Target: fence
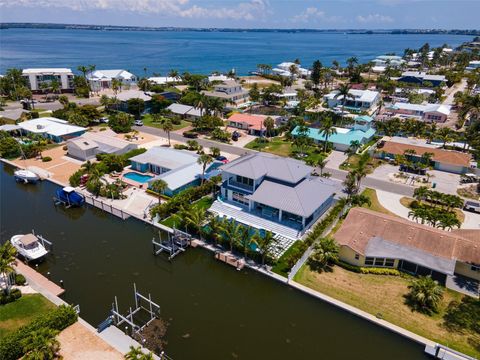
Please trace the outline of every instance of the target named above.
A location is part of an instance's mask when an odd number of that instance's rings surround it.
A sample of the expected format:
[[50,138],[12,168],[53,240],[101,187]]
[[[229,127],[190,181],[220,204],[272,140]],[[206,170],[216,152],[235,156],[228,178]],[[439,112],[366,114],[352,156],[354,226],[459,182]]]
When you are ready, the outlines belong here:
[[90,196],[86,195],[88,196],[85,196],[85,202],[104,211],[116,216],[119,217],[124,220],[128,219],[131,215],[127,213],[122,210],[115,207],[110,204],[104,202],[104,201],[93,198],[95,197]]

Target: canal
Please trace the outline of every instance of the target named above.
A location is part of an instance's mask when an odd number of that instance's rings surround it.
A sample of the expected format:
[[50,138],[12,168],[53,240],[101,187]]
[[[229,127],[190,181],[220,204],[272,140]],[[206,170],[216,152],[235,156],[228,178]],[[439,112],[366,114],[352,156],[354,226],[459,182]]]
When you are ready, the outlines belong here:
[[38,269],[43,273],[50,272],[53,281],[63,280],[66,288],[65,301],[81,305],[81,316],[95,326],[107,317],[114,295],[118,296],[120,308],[133,305],[132,284],[136,283],[139,290],[144,293],[151,292],[153,300],[160,304],[162,317],[170,322],[167,335],[167,353],[175,359],[366,359],[426,359],[421,346],[365,321],[250,270],[238,271],[213,259],[213,255],[202,249],[190,249],[170,263],[164,257],[152,255],[151,240],[155,234],[151,227],[137,220],[124,221],[92,208],[63,210],[55,208],[52,198],[56,185],[48,182],[27,186],[15,183],[12,168],[2,164],[0,168],[0,242],[4,242],[14,234],[30,232],[32,228],[54,243],[54,251]]

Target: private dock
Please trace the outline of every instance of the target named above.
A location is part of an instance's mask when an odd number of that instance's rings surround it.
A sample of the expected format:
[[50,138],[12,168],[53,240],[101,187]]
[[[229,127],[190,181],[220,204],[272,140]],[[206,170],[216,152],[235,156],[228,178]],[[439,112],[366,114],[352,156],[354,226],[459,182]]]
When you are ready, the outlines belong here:
[[64,289],[47,278],[38,272],[22,262],[18,261],[15,266],[14,264],[15,271],[24,275],[28,282],[31,287],[40,292],[37,288],[43,289],[56,296],[62,295],[66,291]]
[[222,252],[219,251],[215,252],[215,259],[219,260],[228,264],[235,267],[238,270],[242,270],[245,265],[245,261],[239,259],[234,255],[229,252]]

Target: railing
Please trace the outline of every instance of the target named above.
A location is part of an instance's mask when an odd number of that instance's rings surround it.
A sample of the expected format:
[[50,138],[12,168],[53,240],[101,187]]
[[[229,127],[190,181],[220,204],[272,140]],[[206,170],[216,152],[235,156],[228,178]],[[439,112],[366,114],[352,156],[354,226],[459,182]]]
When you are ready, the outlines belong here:
[[121,219],[125,220],[129,218],[130,214],[127,213],[120,209],[116,208],[110,204],[106,203],[91,196],[86,195],[88,196],[85,196],[85,201],[86,203],[98,208],[102,209],[104,211],[121,218]]
[[228,185],[229,185],[242,189],[250,191],[253,191],[254,189],[253,185],[249,185],[232,180],[230,180],[228,181]]

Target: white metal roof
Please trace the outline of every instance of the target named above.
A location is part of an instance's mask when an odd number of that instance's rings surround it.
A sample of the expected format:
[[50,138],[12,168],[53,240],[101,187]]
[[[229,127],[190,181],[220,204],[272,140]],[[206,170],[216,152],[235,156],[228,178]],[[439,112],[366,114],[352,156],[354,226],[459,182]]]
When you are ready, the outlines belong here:
[[86,131],[86,128],[74,125],[69,124],[67,121],[51,117],[44,117],[30,120],[18,123],[18,127],[19,126],[26,131],[33,133],[41,134],[45,133],[49,134],[53,136],[62,136],[83,131]]
[[155,84],[162,85],[167,83],[180,82],[182,79],[179,77],[149,77],[148,80],[155,83]]
[[22,70],[22,74],[26,75],[29,74],[66,74],[73,75],[72,70],[68,68],[28,68]]
[[116,79],[131,80],[135,79],[135,75],[125,70],[121,69],[116,69],[112,70],[96,70],[86,75],[89,80],[111,80],[115,78]]

